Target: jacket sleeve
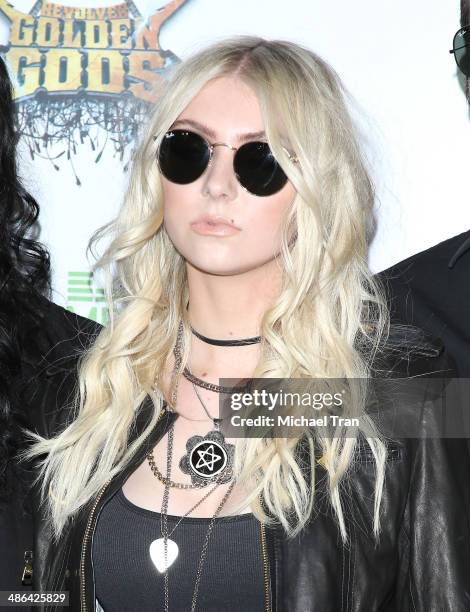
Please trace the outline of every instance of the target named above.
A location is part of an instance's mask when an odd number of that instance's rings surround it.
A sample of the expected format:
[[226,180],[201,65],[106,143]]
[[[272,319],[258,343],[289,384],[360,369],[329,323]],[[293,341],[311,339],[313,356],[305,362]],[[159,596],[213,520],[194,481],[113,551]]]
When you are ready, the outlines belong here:
[[386,437],[401,445],[403,459],[401,471],[395,473],[390,468],[387,473],[392,480],[392,492],[399,486],[402,510],[396,530],[398,560],[394,610],[415,612],[459,612],[470,611],[470,455],[466,435],[470,414],[469,393],[464,394],[465,380],[456,378],[457,373],[454,359],[447,352],[442,342],[423,334],[410,337],[408,333],[403,338],[399,328],[395,344],[397,350],[392,352],[379,372],[380,379],[377,384],[382,403],[391,408],[383,413],[389,419],[387,429],[380,428]]
[[403,440],[408,458],[409,484],[404,515],[400,531],[400,565],[401,571],[398,588],[399,609],[420,612],[459,612],[470,611],[470,458],[466,439],[462,437],[446,437],[449,433],[442,425],[442,411],[452,411],[453,436],[460,406],[445,404],[446,392],[441,399],[443,406],[434,401],[422,409],[423,437]]

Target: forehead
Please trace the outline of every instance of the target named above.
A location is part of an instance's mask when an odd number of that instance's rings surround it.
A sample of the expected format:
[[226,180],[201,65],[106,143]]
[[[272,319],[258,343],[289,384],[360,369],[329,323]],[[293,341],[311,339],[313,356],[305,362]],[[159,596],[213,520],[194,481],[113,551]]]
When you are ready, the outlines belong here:
[[264,121],[262,116],[258,99],[254,91],[241,79],[234,77],[220,77],[207,83],[191,101],[177,118],[177,123],[182,123],[185,119],[194,121],[207,127],[210,133],[204,134],[217,139],[237,139],[245,133],[264,131]]

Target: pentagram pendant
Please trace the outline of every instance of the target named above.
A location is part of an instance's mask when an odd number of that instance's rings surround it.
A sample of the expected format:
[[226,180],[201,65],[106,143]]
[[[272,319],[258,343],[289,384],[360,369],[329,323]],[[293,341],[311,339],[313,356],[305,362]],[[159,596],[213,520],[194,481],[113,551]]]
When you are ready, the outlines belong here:
[[226,443],[223,434],[217,430],[212,430],[204,436],[196,435],[189,438],[186,444],[187,454],[182,457],[179,463],[179,466],[182,472],[191,476],[192,484],[197,484],[203,486],[215,481],[221,484],[229,482],[233,474],[233,464],[235,445]]
[[[151,542],[149,549],[151,559],[156,568],[161,574],[165,572],[165,549],[164,538],[159,538]],[[167,537],[167,568],[169,568],[174,562],[178,556],[179,552],[178,545],[174,541]]]

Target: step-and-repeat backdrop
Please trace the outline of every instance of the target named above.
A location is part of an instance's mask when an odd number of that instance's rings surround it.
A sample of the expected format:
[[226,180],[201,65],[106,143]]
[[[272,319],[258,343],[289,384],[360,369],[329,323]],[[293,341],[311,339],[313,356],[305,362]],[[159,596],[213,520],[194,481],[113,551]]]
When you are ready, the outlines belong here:
[[41,205],[41,239],[51,250],[54,272],[54,300],[68,308],[104,323],[107,315],[99,280],[90,273],[92,261],[85,251],[91,234],[115,215],[124,193],[132,147],[154,103],[153,87],[171,66],[199,48],[230,34],[249,34],[293,40],[312,48],[334,66],[357,102],[352,110],[360,124],[378,189],[378,231],[371,249],[371,265],[376,271],[470,227],[470,206],[466,185],[470,162],[470,121],[462,83],[449,50],[454,32],[459,28],[459,0],[355,0],[170,0],[127,0],[114,5],[105,0],[71,0],[65,4],[43,0],[0,0],[0,51],[8,63],[15,88],[20,132],[20,165],[22,177]]

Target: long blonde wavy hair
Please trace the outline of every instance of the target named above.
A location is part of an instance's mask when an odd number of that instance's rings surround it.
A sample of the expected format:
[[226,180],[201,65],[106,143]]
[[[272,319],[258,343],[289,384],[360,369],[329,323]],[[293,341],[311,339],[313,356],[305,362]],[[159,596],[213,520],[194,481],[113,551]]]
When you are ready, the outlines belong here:
[[[68,520],[126,465],[154,427],[167,394],[162,393],[162,375],[176,341],[179,320],[184,322],[184,350],[178,376],[186,364],[191,335],[186,310],[188,294],[185,262],[168,237],[164,227],[161,180],[155,159],[160,140],[183,110],[206,83],[220,76],[235,75],[252,87],[259,100],[269,144],[297,193],[283,228],[280,258],[283,271],[282,291],[261,319],[261,354],[253,378],[369,377],[373,361],[389,326],[383,298],[367,266],[367,249],[373,222],[374,191],[347,106],[347,96],[335,72],[318,56],[295,43],[244,36],[220,41],[180,63],[164,86],[135,157],[125,200],[117,218],[105,231],[113,238],[99,264],[107,272],[110,321],[79,363],[79,392],[66,429],[49,439],[30,433],[35,442],[26,455],[38,460],[42,491],[55,537],[59,538]],[[328,436],[307,428],[301,436],[310,451],[308,478],[294,455],[300,438],[254,438],[240,440],[235,457],[235,473],[250,494],[240,504],[250,503],[255,515],[266,523],[277,519],[290,537],[300,531],[313,512],[316,486],[314,448],[320,448],[327,477],[329,496],[344,541],[348,539],[341,489],[355,460],[357,444],[365,439],[375,460],[375,487],[373,531],[377,537],[380,531],[379,511],[384,479],[386,448],[372,421],[365,416],[355,434]],[[146,395],[153,400],[154,412],[147,428],[129,445],[129,432]],[[284,148],[286,136],[300,163],[292,165]],[[357,414],[364,413],[364,388],[357,395]],[[296,240],[288,242],[294,227]]]

